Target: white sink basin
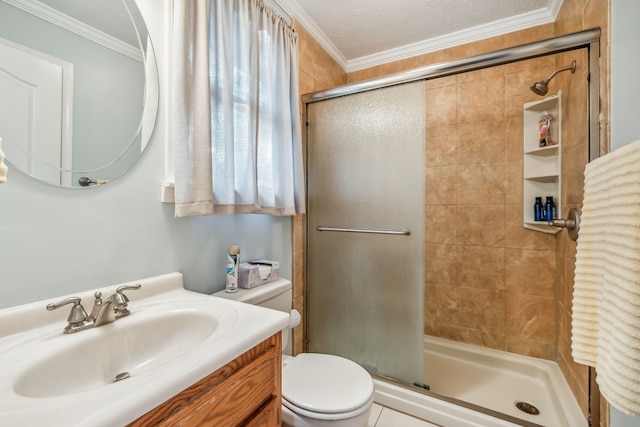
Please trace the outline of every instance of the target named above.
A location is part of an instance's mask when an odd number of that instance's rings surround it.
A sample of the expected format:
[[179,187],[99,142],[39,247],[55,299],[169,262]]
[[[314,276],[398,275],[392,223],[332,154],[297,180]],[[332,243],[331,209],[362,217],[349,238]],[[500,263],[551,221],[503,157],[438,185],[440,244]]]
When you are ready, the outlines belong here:
[[[53,397],[86,391],[113,384],[118,375],[129,380],[159,367],[193,350],[218,329],[219,321],[212,313],[201,313],[193,310],[171,311],[160,305],[156,310],[150,310],[143,315],[127,317],[95,329],[92,334],[77,335],[75,341],[46,356],[25,371],[16,381],[14,389],[17,394],[30,397]],[[235,320],[227,315],[227,322]]]
[[[184,290],[180,273],[173,273],[135,282],[142,284],[142,290],[129,293],[131,314],[112,323],[70,334],[63,334],[68,310],[60,309],[52,313],[45,310],[46,305],[67,296],[0,311],[0,402],[0,415],[3,425],[60,425],[107,426],[126,425],[219,368],[288,325],[288,316],[284,313]],[[91,309],[93,291],[79,294],[87,311]],[[102,290],[104,295],[110,295],[115,287]]]

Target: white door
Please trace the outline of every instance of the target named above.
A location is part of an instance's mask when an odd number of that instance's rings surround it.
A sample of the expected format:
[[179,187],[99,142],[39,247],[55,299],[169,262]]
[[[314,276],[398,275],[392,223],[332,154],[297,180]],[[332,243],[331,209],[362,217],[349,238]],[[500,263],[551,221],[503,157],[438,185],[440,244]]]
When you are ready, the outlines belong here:
[[3,147],[8,161],[26,173],[52,184],[64,184],[70,174],[63,174],[62,170],[70,170],[71,160],[70,142],[71,132],[70,96],[72,88],[72,75],[73,65],[39,52],[0,38],[0,136],[3,140]]

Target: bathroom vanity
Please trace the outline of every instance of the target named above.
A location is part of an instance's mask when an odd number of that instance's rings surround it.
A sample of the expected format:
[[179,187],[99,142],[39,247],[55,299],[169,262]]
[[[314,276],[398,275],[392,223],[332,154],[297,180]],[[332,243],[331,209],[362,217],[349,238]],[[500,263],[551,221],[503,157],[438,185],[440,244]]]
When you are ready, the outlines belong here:
[[[0,417],[3,425],[29,425],[101,427],[126,426],[216,426],[235,425],[272,426],[281,424],[281,330],[289,326],[289,315],[285,313],[185,290],[180,272],[141,280],[0,310]],[[112,322],[65,334],[71,303],[63,306],[59,303],[74,296],[90,312],[98,291],[107,296],[124,287],[137,289],[129,294],[128,315]],[[53,311],[47,311],[47,305],[60,306]]]
[[277,333],[205,378],[130,424],[129,427],[161,427],[166,426],[205,427],[242,425],[255,427],[259,426],[270,427],[281,426],[281,334]]

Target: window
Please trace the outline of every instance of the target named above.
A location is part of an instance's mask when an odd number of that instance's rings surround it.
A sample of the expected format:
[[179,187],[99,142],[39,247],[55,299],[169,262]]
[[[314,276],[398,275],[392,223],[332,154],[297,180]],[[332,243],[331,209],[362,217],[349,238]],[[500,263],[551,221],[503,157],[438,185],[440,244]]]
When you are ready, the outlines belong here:
[[172,136],[175,149],[175,188],[176,216],[246,213],[263,213],[275,215],[292,215],[304,212],[304,185],[298,85],[297,35],[293,29],[260,0],[211,0],[209,9],[204,1],[174,0],[172,54]]

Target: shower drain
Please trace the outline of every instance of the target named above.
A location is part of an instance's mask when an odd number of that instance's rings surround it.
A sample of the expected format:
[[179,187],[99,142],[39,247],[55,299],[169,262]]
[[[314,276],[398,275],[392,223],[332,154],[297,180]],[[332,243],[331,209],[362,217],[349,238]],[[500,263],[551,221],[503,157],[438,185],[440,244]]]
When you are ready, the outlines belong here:
[[515,401],[515,406],[520,410],[528,414],[534,415],[538,415],[541,413],[540,412],[536,406],[527,402],[521,401],[517,401],[516,403]]

